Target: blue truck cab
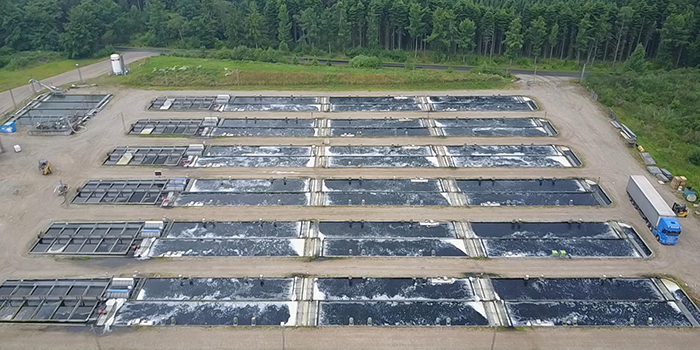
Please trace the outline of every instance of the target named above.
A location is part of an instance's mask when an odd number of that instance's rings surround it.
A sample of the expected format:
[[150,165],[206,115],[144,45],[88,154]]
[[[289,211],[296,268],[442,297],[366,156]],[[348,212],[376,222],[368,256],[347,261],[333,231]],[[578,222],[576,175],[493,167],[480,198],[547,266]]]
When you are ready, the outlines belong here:
[[652,233],[658,238],[659,242],[665,245],[674,245],[677,243],[681,230],[680,224],[676,218],[662,217],[659,220],[658,226],[654,229],[652,227]]

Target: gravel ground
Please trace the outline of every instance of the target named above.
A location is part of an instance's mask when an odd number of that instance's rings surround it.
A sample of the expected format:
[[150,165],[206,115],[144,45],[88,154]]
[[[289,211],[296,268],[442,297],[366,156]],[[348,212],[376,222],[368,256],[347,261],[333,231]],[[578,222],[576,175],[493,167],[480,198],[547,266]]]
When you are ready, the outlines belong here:
[[[116,98],[88,124],[85,131],[69,137],[32,137],[22,133],[0,136],[8,152],[0,156],[0,279],[118,276],[130,276],[136,271],[142,274],[210,276],[226,277],[252,275],[283,276],[294,274],[389,277],[432,276],[454,276],[481,272],[513,277],[529,275],[577,276],[670,274],[686,282],[690,291],[697,294],[700,274],[695,266],[700,254],[700,222],[695,218],[680,219],[684,232],[676,246],[662,246],[655,242],[640,216],[627,199],[625,187],[629,174],[648,174],[608,120],[601,108],[577,85],[554,78],[539,78],[538,83],[505,91],[445,91],[438,94],[520,94],[534,97],[542,110],[535,112],[503,112],[431,113],[431,117],[453,116],[472,117],[531,116],[549,118],[559,133],[556,137],[530,138],[515,137],[499,138],[452,137],[448,138],[231,138],[206,140],[207,144],[346,145],[434,144],[556,144],[571,147],[582,160],[583,168],[510,169],[506,168],[340,169],[319,168],[259,169],[250,168],[164,169],[164,176],[259,178],[308,176],[348,178],[412,177],[497,178],[581,177],[598,181],[614,203],[607,207],[501,207],[412,207],[354,207],[350,208],[312,207],[217,207],[164,209],[148,206],[66,205],[52,192],[60,180],[74,189],[89,179],[152,178],[154,168],[100,166],[109,151],[120,145],[185,145],[202,141],[179,138],[141,138],[124,135],[131,123],[142,118],[185,118],[209,116],[275,118],[283,117],[312,117],[311,113],[231,112],[147,112],[149,100],[173,92],[111,89]],[[120,258],[86,260],[29,256],[27,252],[38,234],[53,221],[77,221],[159,219],[164,216],[178,220],[287,220],[310,219],[337,220],[458,220],[481,221],[542,220],[621,220],[632,224],[655,253],[651,259],[499,259],[473,260],[462,258],[356,258],[316,261],[300,258],[243,258],[225,257],[138,261]],[[0,325],[0,348],[103,349],[231,349],[282,349],[282,330],[275,328],[210,328],[188,327],[119,330],[100,337],[83,328],[66,328],[22,325]],[[447,328],[398,328],[330,327],[286,330],[286,349],[399,349],[419,349],[490,348],[493,332],[481,329]],[[694,348],[700,339],[700,333],[690,330],[668,329],[639,329],[560,328],[497,332],[495,349],[581,348],[585,349]],[[344,118],[425,117],[423,112],[395,112],[389,113],[323,113],[322,118]],[[41,177],[36,162],[42,157],[51,160],[55,174]],[[318,95],[313,92],[270,92],[245,92],[245,94],[296,95]],[[670,187],[656,186],[670,204],[676,199]],[[219,91],[185,91],[176,95],[216,95]],[[388,93],[352,92],[352,95],[383,95]],[[15,154],[10,147],[19,143],[24,151]],[[412,95],[437,94],[433,92],[403,92]]]

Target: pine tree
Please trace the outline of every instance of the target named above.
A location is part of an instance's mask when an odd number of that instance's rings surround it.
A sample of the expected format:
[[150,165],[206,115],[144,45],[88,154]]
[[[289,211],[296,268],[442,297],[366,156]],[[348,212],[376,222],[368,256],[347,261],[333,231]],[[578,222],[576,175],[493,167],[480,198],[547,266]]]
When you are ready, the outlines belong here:
[[393,29],[393,37],[396,37],[391,41],[394,43],[393,48],[401,49],[402,45],[401,46],[404,30],[408,26],[409,20],[409,7],[401,0],[392,0],[389,15],[390,21],[392,25]]
[[624,6],[620,8],[618,17],[617,24],[618,29],[615,35],[616,39],[616,43],[614,52],[613,65],[615,64],[619,56],[622,52],[621,48],[621,44],[624,45],[623,40],[627,33],[629,29],[630,22],[631,22],[634,15],[634,11],[632,7],[628,6]]
[[459,32],[457,41],[457,45],[466,53],[472,51],[474,46],[474,37],[476,28],[475,23],[469,19],[465,19],[460,22],[459,27]]
[[555,47],[559,37],[559,25],[560,24],[556,23],[550,28],[550,31],[547,37],[547,41],[550,49],[549,58],[551,59],[553,54],[554,48]]
[[317,16],[317,11],[313,8],[307,8],[300,13],[296,18],[299,23],[302,30],[303,34],[300,40],[303,39],[311,48],[315,48],[319,38],[320,34],[320,29],[319,16]]
[[337,42],[338,47],[342,50],[347,50],[351,45],[352,27],[343,3],[342,0],[334,5],[335,12],[337,13],[338,22],[337,23],[338,27]]
[[539,16],[538,18],[532,21],[528,33],[528,37],[530,41],[531,49],[531,53],[536,59],[540,56],[545,38],[546,34],[546,24],[542,16]]
[[432,47],[437,51],[443,53],[448,53],[453,42],[454,27],[454,14],[450,10],[446,10],[439,6],[433,13],[433,30],[431,34],[425,41],[431,44]]
[[279,49],[283,51],[289,51],[289,46],[292,40],[290,31],[292,26],[289,19],[289,15],[286,3],[282,2],[279,7],[278,14],[278,33],[277,35],[279,39]]
[[670,63],[674,60],[674,52],[678,52],[675,59],[675,67],[677,68],[681,58],[681,54],[683,49],[689,42],[688,13],[681,14],[671,13],[666,19],[660,34],[660,58]]
[[509,29],[506,33],[505,43],[506,45],[505,57],[507,57],[511,63],[514,59],[518,57],[523,46],[524,38],[521,32],[522,28],[520,17],[516,17],[510,24]]
[[263,9],[265,20],[265,24],[266,32],[269,42],[274,44],[278,42],[277,33],[278,35],[278,13],[279,15],[278,0],[265,0],[265,5]]
[[590,15],[586,14],[579,23],[578,28],[576,39],[577,61],[580,61],[580,52],[588,50],[589,44],[592,39],[591,29],[592,27],[592,23],[590,19]]
[[646,68],[645,53],[645,48],[641,43],[637,45],[637,46],[633,53],[630,56],[625,63],[624,68],[627,71],[635,72],[640,74],[644,72]]
[[481,21],[481,32],[482,36],[483,48],[482,53],[493,52],[493,50],[489,50],[490,45],[493,45],[493,41],[495,28],[495,21],[493,11],[489,8],[485,13]]
[[417,53],[419,45],[419,40],[423,37],[426,26],[424,22],[425,13],[425,9],[418,3],[415,2],[410,5],[409,12],[409,20],[408,31],[410,36],[415,39],[414,48],[414,57],[417,56]]
[[367,33],[368,47],[371,49],[378,49],[380,44],[379,41],[379,15],[381,10],[380,7],[381,6],[378,0],[372,0],[369,6],[369,10],[367,16]]
[[248,42],[256,47],[254,48],[259,48],[264,38],[263,27],[264,29],[264,19],[262,15],[258,12],[257,6],[255,2],[249,2],[250,6],[248,15],[246,18],[246,35]]
[[332,11],[323,11],[320,21],[321,23],[321,34],[322,44],[327,45],[328,49],[328,54],[331,55],[332,53],[332,45],[337,35],[337,31],[336,20],[337,22],[336,14]]

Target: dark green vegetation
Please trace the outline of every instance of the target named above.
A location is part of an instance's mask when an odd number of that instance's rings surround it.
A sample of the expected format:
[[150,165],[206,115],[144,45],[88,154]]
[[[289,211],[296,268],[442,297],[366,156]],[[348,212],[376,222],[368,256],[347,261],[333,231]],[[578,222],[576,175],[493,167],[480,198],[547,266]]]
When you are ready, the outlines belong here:
[[674,70],[634,71],[633,67],[639,68],[639,64],[630,59],[626,64],[627,68],[624,72],[603,74],[595,73],[589,75],[586,84],[598,93],[600,102],[613,108],[619,120],[627,125],[637,134],[639,143],[654,156],[661,167],[665,167],[675,174],[686,176],[692,185],[700,185],[700,116],[698,110],[700,103],[700,70],[687,68]]
[[0,0],[0,46],[7,46],[15,50],[62,50],[72,57],[87,57],[105,45],[138,45],[181,48],[231,48],[243,45],[256,48],[277,48],[315,56],[341,54],[353,57],[358,55],[381,56],[384,61],[405,61],[413,56],[439,61],[455,61],[473,64],[482,59],[471,56],[482,55],[506,65],[513,61],[520,66],[530,61],[518,62],[522,58],[555,58],[589,62],[625,60],[640,42],[646,47],[646,57],[655,58],[667,66],[691,66],[700,62],[700,42],[698,36],[700,16],[695,16],[697,1],[691,0],[344,0],[315,1],[307,0],[85,0]]
[[150,57],[140,64],[132,64],[132,72],[126,76],[101,78],[101,83],[119,83],[133,87],[139,87],[169,89],[209,89],[213,87],[246,90],[272,89],[281,90],[420,90],[469,89],[497,89],[506,87],[513,77],[484,73],[414,70],[398,69],[353,68],[341,66],[328,66],[315,64],[299,65],[285,63],[248,62],[214,59],[189,58],[168,56]]
[[4,49],[0,49],[0,68],[3,68],[7,70],[19,70],[24,69],[59,60],[62,58],[60,53],[49,51],[34,51],[14,52],[6,48]]

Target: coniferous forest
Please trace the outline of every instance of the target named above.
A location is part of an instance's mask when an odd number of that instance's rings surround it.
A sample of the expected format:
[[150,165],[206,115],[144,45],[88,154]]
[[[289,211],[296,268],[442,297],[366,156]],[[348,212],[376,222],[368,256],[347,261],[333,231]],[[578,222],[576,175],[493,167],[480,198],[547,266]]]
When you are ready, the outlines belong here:
[[72,58],[90,56],[105,46],[129,45],[191,49],[215,49],[245,46],[252,48],[271,48],[317,55],[342,53],[350,56],[381,51],[394,51],[397,61],[428,52],[436,58],[470,54],[515,60],[520,57],[569,59],[585,63],[625,61],[640,43],[645,47],[645,57],[670,68],[700,65],[700,15],[697,0],[345,0],[246,0],[238,1],[216,0],[0,0],[0,45],[4,50],[21,51],[33,50],[60,51]]

